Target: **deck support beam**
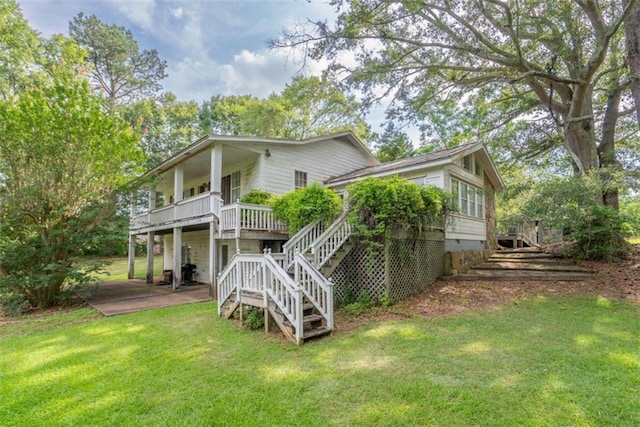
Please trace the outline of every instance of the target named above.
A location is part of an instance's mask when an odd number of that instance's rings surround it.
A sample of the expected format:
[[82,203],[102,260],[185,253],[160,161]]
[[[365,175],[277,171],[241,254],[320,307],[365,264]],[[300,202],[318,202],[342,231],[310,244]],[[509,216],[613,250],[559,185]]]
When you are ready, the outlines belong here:
[[173,276],[172,289],[175,290],[180,286],[182,278],[182,227],[177,227],[173,229]]
[[147,255],[146,278],[146,284],[153,284],[154,260],[155,233],[152,231],[147,233]]
[[216,229],[216,222],[214,217],[209,224],[209,255],[208,259],[209,269],[208,267],[209,275],[208,280],[210,285],[209,292],[209,296],[213,298],[213,299],[217,299],[217,279],[216,268],[217,250]]
[[129,280],[133,279],[135,275],[135,242],[136,236],[132,234],[129,235],[128,256],[128,274],[127,276]]

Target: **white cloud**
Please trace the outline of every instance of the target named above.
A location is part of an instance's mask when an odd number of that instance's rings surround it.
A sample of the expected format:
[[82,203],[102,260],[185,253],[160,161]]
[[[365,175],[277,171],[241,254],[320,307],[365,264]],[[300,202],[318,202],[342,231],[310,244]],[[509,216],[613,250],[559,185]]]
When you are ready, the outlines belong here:
[[183,8],[181,7],[177,7],[179,8],[170,8],[170,10],[172,14],[176,19],[180,19],[183,15]]
[[154,13],[157,6],[155,0],[110,0],[110,3],[114,6],[116,10],[124,16],[130,21],[144,30],[151,30],[154,25]]

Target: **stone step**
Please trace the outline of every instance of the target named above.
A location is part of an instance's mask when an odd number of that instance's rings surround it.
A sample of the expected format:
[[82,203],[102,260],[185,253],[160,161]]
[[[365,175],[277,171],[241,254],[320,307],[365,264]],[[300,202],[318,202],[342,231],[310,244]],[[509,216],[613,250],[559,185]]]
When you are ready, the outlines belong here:
[[541,281],[580,281],[592,278],[592,273],[580,272],[547,271],[525,270],[477,270],[473,269],[463,274],[457,275],[456,279],[468,281],[477,281],[481,280],[494,281],[526,281],[530,280]]
[[473,267],[473,270],[506,270],[510,271],[517,270],[529,270],[547,272],[569,272],[592,273],[594,271],[579,266],[569,265],[564,265],[557,263],[533,262],[500,262],[497,261],[493,262],[487,262]]

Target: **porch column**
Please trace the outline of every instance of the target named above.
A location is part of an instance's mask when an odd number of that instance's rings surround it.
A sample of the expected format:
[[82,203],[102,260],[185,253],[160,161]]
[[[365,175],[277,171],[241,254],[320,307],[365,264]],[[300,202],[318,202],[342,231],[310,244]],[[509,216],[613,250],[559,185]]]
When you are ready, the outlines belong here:
[[149,196],[148,203],[149,211],[151,211],[156,208],[156,191],[155,186],[150,186],[149,191]]
[[135,242],[136,236],[132,234],[129,235],[128,256],[128,274],[127,276],[129,280],[133,279],[135,274],[135,269],[134,265],[135,263]]
[[216,143],[211,149],[211,158],[210,179],[211,185],[210,190],[213,194],[220,195],[221,193],[222,164],[222,146],[220,143]]
[[210,286],[209,291],[209,296],[213,298],[213,299],[217,299],[217,286],[216,263],[217,249],[216,232],[216,228],[215,221],[211,221],[209,224],[209,257],[208,261],[209,267],[209,282]]
[[177,203],[183,199],[184,177],[184,168],[183,164],[177,164],[174,169],[174,202]]
[[[129,280],[133,279],[135,274],[135,268],[134,264],[135,260],[135,235],[129,234],[128,257],[128,274],[127,276]],[[136,198],[136,194],[134,191],[131,195],[130,212],[130,220],[135,216],[136,212],[135,202]]]
[[182,244],[182,227],[174,227],[173,230],[173,278],[172,289],[175,290],[180,286],[182,277],[181,273],[182,265],[182,250],[181,252]]
[[147,233],[147,256],[146,283],[151,284],[153,283],[154,259],[155,234],[153,231]]

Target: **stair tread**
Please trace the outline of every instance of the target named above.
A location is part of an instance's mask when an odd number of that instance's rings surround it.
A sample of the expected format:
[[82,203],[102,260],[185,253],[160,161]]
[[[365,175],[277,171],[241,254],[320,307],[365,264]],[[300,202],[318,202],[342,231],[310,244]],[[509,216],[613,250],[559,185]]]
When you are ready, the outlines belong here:
[[[323,316],[319,314],[311,314],[309,315],[305,315],[303,318],[303,323],[311,322],[315,322],[323,319]],[[287,326],[292,326],[289,320],[284,320],[283,323]]]
[[325,327],[318,327],[320,328],[311,329],[304,332],[303,336],[303,340],[306,340],[326,335],[330,333],[332,331]]

